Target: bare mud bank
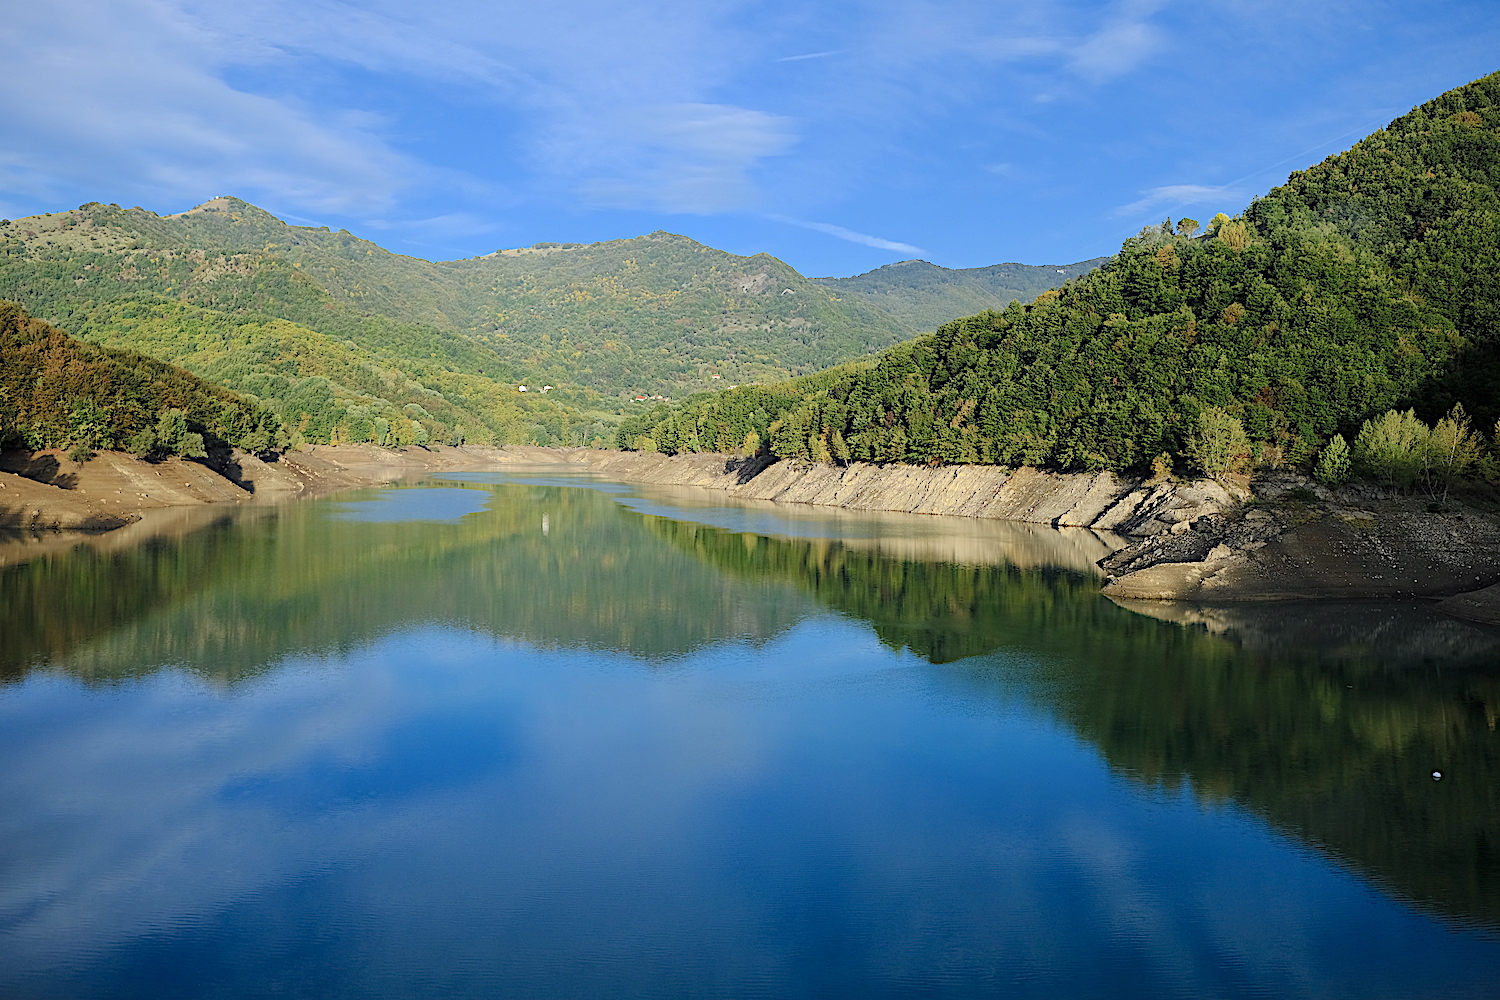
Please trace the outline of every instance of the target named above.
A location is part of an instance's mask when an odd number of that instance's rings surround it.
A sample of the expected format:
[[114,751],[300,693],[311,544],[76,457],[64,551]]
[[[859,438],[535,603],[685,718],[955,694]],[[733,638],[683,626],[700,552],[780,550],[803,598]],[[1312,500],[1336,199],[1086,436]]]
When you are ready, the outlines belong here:
[[442,472],[533,465],[564,467],[624,482],[712,489],[746,502],[790,503],[852,511],[935,515],[1086,530],[1087,545],[1105,578],[1104,594],[1123,603],[1187,601],[1207,606],[1272,601],[1383,598],[1442,598],[1439,608],[1457,617],[1500,625],[1500,518],[1495,510],[1455,501],[1434,508],[1424,500],[1357,488],[1333,492],[1286,475],[1242,483],[1141,481],[1108,473],[1069,474],[988,466],[831,465],[712,454],[682,455],[531,447],[388,449],[365,445],[315,446],[268,463],[237,453],[214,466],[174,459],[152,464],[120,453],[105,453],[82,465],[54,452],[0,455],[0,528],[9,538],[0,548],[0,566],[101,533],[118,534],[117,545],[154,530],[181,530],[212,515],[161,512],[276,502]]
[[319,446],[287,454],[270,463],[236,451],[208,463],[172,458],[151,463],[120,452],[102,452],[86,463],[75,462],[59,451],[0,453],[0,565],[16,563],[84,543],[106,551],[126,547],[152,537],[180,534],[213,522],[229,507],[269,505],[350,488],[372,486],[440,471],[494,467],[501,455],[496,448],[383,449],[371,446]]
[[1357,487],[1331,492],[1296,476],[1282,475],[1227,487],[1212,481],[1153,483],[1105,474],[1065,474],[986,466],[926,467],[854,464],[845,467],[708,454],[676,456],[584,450],[506,448],[506,460],[573,465],[624,481],[705,487],[747,498],[875,511],[897,511],[1078,527],[1124,538],[1098,561],[1107,578],[1103,593],[1124,603],[1188,601],[1206,605],[1305,600],[1448,598],[1437,606],[1455,616],[1500,625],[1500,517],[1493,509],[1453,500],[1434,507],[1428,500]]
[[572,465],[623,481],[661,485],[695,486],[723,491],[748,499],[838,507],[850,510],[885,511],[1018,521],[1060,527],[1078,527],[1130,537],[1184,532],[1195,519],[1237,508],[1241,498],[1216,482],[1149,483],[1109,474],[1054,474],[1029,468],[965,465],[928,467],[855,463],[845,466],[706,453],[676,456],[581,449],[505,448],[507,460]]

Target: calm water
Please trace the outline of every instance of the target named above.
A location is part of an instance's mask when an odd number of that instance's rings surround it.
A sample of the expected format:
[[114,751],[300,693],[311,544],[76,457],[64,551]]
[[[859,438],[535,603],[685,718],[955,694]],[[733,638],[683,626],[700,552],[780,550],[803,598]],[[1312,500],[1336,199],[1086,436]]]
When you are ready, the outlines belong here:
[[1089,567],[1108,542],[1085,532],[750,505],[539,477],[476,476],[227,515],[215,523],[134,546],[82,547],[0,571],[0,997],[189,997],[1494,997],[1500,988],[1500,636],[1403,604],[1176,611],[1177,624],[1135,614],[1099,597]]

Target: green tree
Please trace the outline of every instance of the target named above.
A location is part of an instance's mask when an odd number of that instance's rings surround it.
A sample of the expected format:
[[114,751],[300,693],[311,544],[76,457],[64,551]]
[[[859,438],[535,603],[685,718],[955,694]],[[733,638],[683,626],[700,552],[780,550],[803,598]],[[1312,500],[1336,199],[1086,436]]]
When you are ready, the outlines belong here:
[[1207,407],[1200,413],[1195,431],[1188,439],[1187,455],[1201,471],[1217,479],[1231,473],[1246,471],[1250,459],[1251,445],[1240,420],[1217,407]]
[[1314,475],[1317,480],[1327,485],[1338,485],[1348,481],[1351,474],[1351,461],[1349,448],[1342,434],[1335,434],[1320,452]]
[[166,453],[191,458],[201,458],[206,456],[205,442],[201,434],[190,429],[183,411],[176,408],[169,408],[160,414],[154,430],[156,448]]
[[1439,420],[1432,430],[1429,437],[1426,460],[1427,476],[1431,487],[1441,487],[1445,495],[1453,483],[1472,469],[1483,453],[1483,442],[1479,435],[1472,430],[1469,418],[1461,404],[1456,404],[1448,414]]
[[75,404],[70,412],[69,457],[76,462],[85,462],[95,457],[95,449],[114,446],[111,430],[113,422],[108,411],[95,400],[86,398]]
[[1427,465],[1431,430],[1418,418],[1413,410],[1400,411],[1390,410],[1380,416],[1364,422],[1354,444],[1353,453],[1354,468],[1361,475],[1382,484],[1402,489],[1409,489],[1423,473]]

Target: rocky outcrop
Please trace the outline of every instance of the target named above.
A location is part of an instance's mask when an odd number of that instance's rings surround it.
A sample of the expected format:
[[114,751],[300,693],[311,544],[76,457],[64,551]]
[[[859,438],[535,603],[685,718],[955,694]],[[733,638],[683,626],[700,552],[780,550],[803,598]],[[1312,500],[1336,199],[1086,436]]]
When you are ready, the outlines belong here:
[[1116,599],[1183,600],[1210,603],[1304,599],[1432,597],[1454,595],[1500,582],[1500,518],[1473,506],[1452,504],[1442,512],[1431,511],[1423,501],[1393,496],[1354,505],[1333,500],[1270,500],[1230,514],[1199,518],[1185,534],[1147,537],[1107,557],[1100,564],[1111,577],[1102,592]]

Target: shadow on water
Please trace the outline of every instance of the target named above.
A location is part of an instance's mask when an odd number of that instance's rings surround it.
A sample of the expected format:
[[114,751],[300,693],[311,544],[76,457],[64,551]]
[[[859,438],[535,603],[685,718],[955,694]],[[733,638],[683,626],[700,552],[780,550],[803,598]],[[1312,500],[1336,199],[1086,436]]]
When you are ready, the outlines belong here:
[[263,672],[289,656],[345,652],[412,623],[443,622],[542,647],[582,647],[623,652],[657,665],[721,641],[769,641],[809,614],[826,608],[868,623],[881,641],[943,666],[942,676],[972,697],[1000,702],[1020,694],[1094,744],[1116,772],[1147,788],[1189,788],[1201,801],[1246,809],[1424,908],[1493,932],[1500,929],[1500,735],[1500,635],[1439,616],[1417,603],[1296,604],[1216,609],[1152,606],[1150,618],[1100,598],[1097,579],[1071,557],[1054,566],[1036,554],[1051,541],[1015,534],[1016,562],[993,559],[998,541],[972,546],[889,531],[848,539],[777,537],[627,510],[604,492],[511,484],[497,489],[487,507],[444,520],[411,523],[341,517],[339,503],[302,503],[119,551],[82,547],[0,570],[0,670],[9,682],[42,668],[105,684],[173,665],[223,685]]

